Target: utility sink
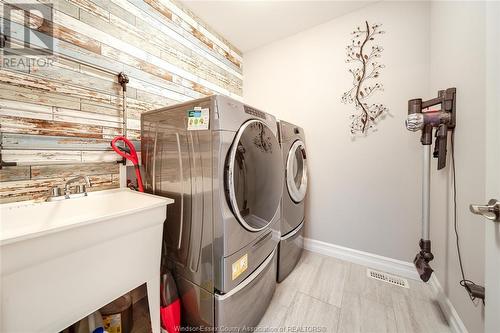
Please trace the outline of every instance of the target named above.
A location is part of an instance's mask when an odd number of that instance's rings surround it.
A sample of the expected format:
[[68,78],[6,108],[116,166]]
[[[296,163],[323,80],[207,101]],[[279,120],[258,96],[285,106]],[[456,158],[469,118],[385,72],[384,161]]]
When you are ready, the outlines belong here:
[[125,189],[118,189],[90,193],[85,197],[42,203],[20,203],[0,205],[0,222],[1,280],[0,284],[1,304],[0,332],[58,332],[127,292],[142,284],[147,284],[153,332],[159,332],[159,292],[161,241],[167,206],[174,200]]

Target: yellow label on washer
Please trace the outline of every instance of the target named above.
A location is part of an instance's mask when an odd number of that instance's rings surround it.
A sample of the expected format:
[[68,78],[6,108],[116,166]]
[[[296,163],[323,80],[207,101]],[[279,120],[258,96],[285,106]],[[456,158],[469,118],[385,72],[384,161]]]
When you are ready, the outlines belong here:
[[247,270],[248,266],[248,255],[246,254],[232,264],[232,280],[234,280],[239,276],[245,271]]

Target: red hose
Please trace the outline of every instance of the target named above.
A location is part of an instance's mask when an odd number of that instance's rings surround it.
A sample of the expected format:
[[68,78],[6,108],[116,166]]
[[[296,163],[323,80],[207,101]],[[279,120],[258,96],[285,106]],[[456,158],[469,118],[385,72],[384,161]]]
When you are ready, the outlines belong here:
[[[129,160],[133,163],[135,170],[138,183],[139,191],[144,192],[143,184],[139,166],[139,162],[136,150],[132,142],[123,136],[119,136],[114,138],[111,142],[111,146],[114,151],[118,154],[124,158]],[[127,152],[121,149],[121,147],[116,146],[117,141],[123,141],[128,148],[131,153],[127,153]]]

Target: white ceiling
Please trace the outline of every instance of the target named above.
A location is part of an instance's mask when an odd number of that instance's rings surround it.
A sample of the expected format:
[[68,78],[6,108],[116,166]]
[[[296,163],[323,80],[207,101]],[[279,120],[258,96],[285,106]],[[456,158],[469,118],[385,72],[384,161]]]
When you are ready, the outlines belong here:
[[298,1],[256,0],[252,1],[244,0],[223,1],[203,0],[181,0],[182,3],[209,26],[228,40],[241,51],[245,52],[286,37],[333,19],[368,5],[374,1]]

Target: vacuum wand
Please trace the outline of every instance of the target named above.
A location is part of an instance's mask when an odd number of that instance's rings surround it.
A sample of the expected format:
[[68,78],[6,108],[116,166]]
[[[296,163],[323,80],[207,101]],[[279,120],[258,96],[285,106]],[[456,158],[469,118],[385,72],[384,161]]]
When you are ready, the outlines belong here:
[[431,157],[431,145],[423,145],[423,166],[422,189],[422,209],[421,238],[419,243],[420,251],[416,256],[414,260],[414,264],[421,279],[426,282],[428,281],[432,274],[433,270],[430,266],[429,262],[433,260],[434,256],[431,252],[430,229],[430,179]]
[[[414,260],[414,264],[421,279],[426,283],[430,278],[433,271],[429,263],[435,258],[431,251],[430,228],[430,188],[431,150],[433,135],[433,130],[436,129],[435,136],[435,145],[433,157],[438,159],[438,171],[446,166],[447,144],[447,139],[448,131],[455,128],[455,104],[456,88],[438,91],[438,97],[424,102],[422,99],[413,99],[408,101],[408,117],[406,121],[406,128],[411,131],[421,131],[421,137],[420,141],[423,146],[423,166],[422,189],[422,232],[419,244],[420,250],[417,254]],[[428,110],[428,108],[437,105],[441,105],[441,110]]]
[[425,145],[423,148],[423,172],[422,195],[422,233],[421,238],[424,240],[429,240],[430,238],[430,190],[430,169],[431,165],[430,150],[431,145]]

